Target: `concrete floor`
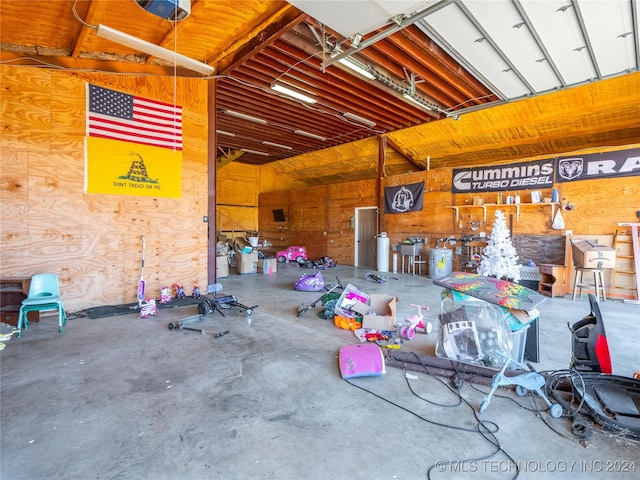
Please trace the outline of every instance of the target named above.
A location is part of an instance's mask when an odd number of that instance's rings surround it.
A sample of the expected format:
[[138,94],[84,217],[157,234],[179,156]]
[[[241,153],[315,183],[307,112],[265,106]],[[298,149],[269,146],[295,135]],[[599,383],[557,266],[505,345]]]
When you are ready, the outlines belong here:
[[[156,317],[141,319],[135,313],[98,319],[75,318],[60,335],[54,316],[41,319],[19,338],[12,338],[1,353],[1,478],[8,480],[63,479],[311,479],[337,479],[514,478],[517,472],[509,457],[520,466],[520,479],[560,478],[601,479],[639,478],[640,445],[599,430],[584,445],[571,436],[570,418],[555,419],[531,410],[531,397],[518,397],[503,389],[482,416],[476,412],[489,387],[465,382],[459,390],[462,400],[449,387],[448,379],[415,372],[406,379],[404,369],[388,367],[385,376],[342,381],[338,367],[338,352],[341,346],[358,342],[352,333],[316,316],[318,307],[297,318],[297,304],[311,304],[322,293],[294,291],[293,283],[311,270],[280,264],[276,275],[231,276],[220,280],[226,294],[234,294],[242,304],[258,306],[250,318],[240,308],[209,315],[199,326],[212,331],[229,330],[229,334],[219,338],[187,331],[169,331],[167,324],[198,313],[196,306],[161,309]],[[587,297],[572,301],[569,297],[549,299],[540,306],[540,371],[568,369],[571,353],[571,336],[566,326],[590,313]],[[400,319],[413,313],[410,304],[418,302],[430,306],[428,316],[437,326],[441,289],[425,276],[398,275],[381,285],[364,280],[366,270],[340,265],[323,273],[326,284],[335,283],[335,276],[369,293],[388,293],[399,297],[398,315]],[[601,303],[615,374],[627,376],[640,369],[640,306],[609,301]],[[419,335],[402,345],[402,350],[433,356],[437,332]],[[500,453],[491,441],[493,424],[499,428],[494,438],[505,451]]]

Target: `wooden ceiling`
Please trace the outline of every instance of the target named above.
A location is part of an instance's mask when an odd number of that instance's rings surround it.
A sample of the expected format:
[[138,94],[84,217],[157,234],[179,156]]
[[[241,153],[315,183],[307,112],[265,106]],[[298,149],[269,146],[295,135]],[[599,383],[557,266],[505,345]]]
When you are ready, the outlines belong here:
[[[134,0],[87,0],[69,1],[1,0],[0,5],[0,58],[3,64],[155,75],[177,75],[216,80],[217,84],[216,113],[217,143],[221,159],[259,165],[286,160],[281,169],[295,170],[304,165],[309,184],[326,183],[338,178],[313,165],[318,152],[336,156],[350,165],[350,179],[374,176],[380,144],[393,151],[388,167],[397,166],[397,172],[442,166],[521,158],[579,148],[640,142],[637,127],[638,105],[613,105],[620,118],[613,112],[589,112],[588,131],[571,135],[570,145],[561,143],[569,133],[557,122],[564,112],[556,112],[557,135],[549,135],[549,118],[540,127],[546,133],[538,148],[533,147],[534,141],[523,141],[521,148],[508,141],[497,147],[495,138],[527,135],[534,139],[541,133],[533,126],[523,127],[531,118],[531,106],[514,112],[510,100],[454,53],[426,21],[393,22],[363,33],[362,39],[346,37],[283,0],[191,0],[190,16],[176,23],[143,10]],[[97,25],[105,25],[215,67],[210,78],[98,36]],[[344,52],[376,75],[376,79],[368,79],[331,58]],[[315,98],[316,103],[308,104],[270,89],[275,82]],[[432,0],[420,8],[464,7],[464,1]],[[429,107],[414,104],[402,96],[409,88]],[[485,125],[463,120],[480,112]],[[258,119],[261,123],[231,115],[228,111],[241,113]],[[637,63],[623,75],[637,75]],[[500,0],[517,6],[524,0]],[[493,139],[482,141],[481,136],[491,134]],[[557,91],[572,87],[565,82]],[[592,127],[602,124],[602,134]],[[356,48],[359,39],[365,47]],[[614,0],[626,5],[630,1]]]

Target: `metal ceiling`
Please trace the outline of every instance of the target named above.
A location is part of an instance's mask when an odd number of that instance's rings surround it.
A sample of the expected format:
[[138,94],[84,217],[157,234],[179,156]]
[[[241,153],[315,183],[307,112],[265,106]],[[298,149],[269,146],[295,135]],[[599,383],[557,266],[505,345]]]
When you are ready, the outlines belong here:
[[[142,10],[133,0],[36,1],[28,0],[1,0],[0,5],[0,50],[2,63],[100,71],[174,75],[174,68],[163,61],[98,37],[92,26],[103,24],[213,66],[217,85],[217,143],[222,156],[249,164],[263,164],[460,115],[473,111],[639,70],[638,8],[634,0],[436,0],[426,1],[354,0],[332,1],[296,0],[191,0],[191,15],[176,24]],[[316,99],[311,105],[270,89],[276,83]],[[369,79],[338,62],[346,58],[357,61],[375,79]],[[201,77],[198,73],[178,68],[178,75]],[[422,105],[414,104],[404,94],[418,98]],[[251,116],[239,118],[233,112]]]

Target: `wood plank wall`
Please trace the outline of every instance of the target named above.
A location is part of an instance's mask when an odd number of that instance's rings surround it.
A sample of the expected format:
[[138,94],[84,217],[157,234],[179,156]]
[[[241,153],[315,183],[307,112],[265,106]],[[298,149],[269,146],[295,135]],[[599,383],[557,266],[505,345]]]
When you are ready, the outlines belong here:
[[135,77],[131,76],[72,74],[42,69],[1,66],[2,90],[1,100],[2,128],[0,165],[1,233],[0,272],[2,276],[26,276],[46,272],[58,274],[65,308],[71,312],[94,306],[135,302],[141,267],[141,235],[146,239],[145,279],[147,296],[159,298],[160,287],[180,283],[189,294],[194,284],[207,285],[207,226],[202,220],[207,211],[207,103],[206,82],[177,78],[176,104],[183,106],[183,132],[186,139],[183,154],[182,197],[178,199],[108,195],[84,195],[85,82],[166,102],[174,102],[173,79]]
[[[531,204],[531,191],[520,191],[522,202],[519,222],[516,218],[515,207],[502,206],[516,244],[527,258],[540,263],[567,262],[571,281],[570,255],[560,245],[566,245],[566,233],[568,229],[576,236],[598,236],[603,244],[610,244],[618,222],[637,222],[636,211],[640,209],[640,183],[635,176],[625,178],[578,181],[558,185],[561,201],[573,203],[575,210],[562,212],[566,229],[558,230],[552,228],[552,208],[550,204]],[[260,193],[259,199],[259,228],[265,239],[278,238],[281,246],[297,244],[307,246],[313,259],[326,255],[343,264],[354,265],[354,231],[349,225],[356,208],[378,205],[375,180],[363,182],[351,182],[325,187],[304,188],[286,191]],[[409,237],[425,237],[427,248],[435,247],[438,240],[450,237],[477,236],[483,231],[488,238],[491,233],[496,207],[486,207],[487,217],[485,222],[482,208],[461,208],[456,222],[453,205],[471,207],[474,196],[479,196],[487,203],[495,203],[495,194],[453,194],[451,190],[452,168],[436,169],[382,178],[383,187],[421,182],[425,183],[424,208],[419,212],[381,215],[381,231],[385,231],[390,239],[391,248]],[[272,208],[281,208],[288,212],[288,235],[281,235],[272,220]],[[551,199],[552,189],[542,191],[543,197]],[[471,222],[480,222],[480,228],[473,231]],[[459,265],[460,255],[454,253],[454,265]]]
[[[145,273],[147,296],[159,298],[159,288],[176,283],[184,285],[188,294],[194,285],[207,285],[207,241],[218,230],[255,229],[276,246],[306,245],[312,259],[327,255],[342,264],[353,265],[355,242],[351,220],[357,207],[379,206],[378,188],[425,181],[424,211],[380,217],[381,231],[388,232],[391,246],[411,236],[425,236],[430,247],[440,238],[472,234],[471,222],[479,219],[480,209],[462,209],[457,222],[451,205],[470,205],[472,196],[451,194],[451,168],[383,177],[379,185],[378,179],[342,182],[322,187],[304,187],[304,180],[270,165],[259,167],[233,163],[217,170],[217,200],[221,225],[202,222],[207,212],[207,83],[198,80],[177,79],[176,103],[183,106],[185,146],[183,154],[182,196],[178,199],[108,195],[84,195],[85,82],[162,101],[174,101],[173,79],[70,73],[31,68],[0,66],[3,90],[0,105],[2,116],[0,168],[1,231],[0,272],[2,276],[28,276],[46,271],[59,274],[65,307],[71,312],[98,305],[135,302],[140,271],[142,234],[147,242]],[[581,181],[561,185],[561,197],[575,205],[575,210],[564,214],[566,227],[576,235],[612,236],[618,222],[636,221],[635,211],[640,209],[640,183],[635,176],[621,179]],[[549,206],[524,207],[519,222],[513,222],[513,235],[564,235],[564,231],[552,230]],[[272,210],[284,209],[287,222],[274,222]],[[490,208],[481,228],[488,234],[493,222]],[[335,159],[335,152],[315,152],[310,158],[317,163],[322,155]]]

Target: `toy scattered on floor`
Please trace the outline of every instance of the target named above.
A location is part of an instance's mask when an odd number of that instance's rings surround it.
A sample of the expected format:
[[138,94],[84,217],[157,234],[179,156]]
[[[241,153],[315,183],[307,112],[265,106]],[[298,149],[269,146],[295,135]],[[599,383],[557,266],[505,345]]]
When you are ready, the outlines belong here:
[[325,256],[318,260],[312,260],[298,262],[298,265],[301,267],[324,270],[324,269],[331,268],[337,266],[337,262],[333,261],[330,257]]
[[147,318],[150,316],[157,316],[157,308],[155,300],[150,298],[146,300],[146,304],[144,302],[140,308],[140,318]]
[[207,334],[211,334],[214,338],[218,338],[225,335],[229,333],[228,330],[220,332],[216,331],[205,331],[205,329],[201,329],[185,326],[194,323],[202,321],[204,319],[204,315],[195,315],[193,316],[187,317],[177,322],[171,322],[167,325],[169,330],[184,330],[195,331],[201,333],[202,335]]
[[394,280],[398,280],[398,278],[397,277],[387,276],[383,277],[379,275],[369,272],[367,272],[364,278],[371,281],[382,284],[386,282],[385,278],[394,279]]
[[183,286],[176,284],[174,284],[175,292],[175,298],[180,299],[185,299],[186,297]]
[[328,294],[339,288],[344,290],[344,288],[340,282],[339,278],[336,276],[337,284],[330,288],[325,294],[321,296],[316,300],[308,306],[306,307],[302,303],[298,305],[298,314],[297,312],[298,317],[302,317],[308,310],[315,307],[317,303],[321,302],[324,297]]
[[192,298],[199,299],[200,299],[201,295],[199,287],[196,284],[193,288]]
[[320,271],[318,273],[310,275],[302,275],[296,282],[294,288],[299,291],[320,291],[324,289],[325,285],[323,277]]
[[532,370],[525,373],[510,377],[505,376],[505,371],[512,362],[525,370],[527,368],[523,365],[508,357],[503,355],[505,359],[502,369],[493,377],[490,391],[481,404],[479,411],[484,414],[495,392],[499,387],[515,385],[515,390],[517,395],[522,396],[526,395],[529,391],[533,391],[539,395],[545,402],[550,409],[550,413],[553,418],[558,418],[562,415],[563,409],[561,405],[552,403],[542,390],[547,380],[540,374]]
[[380,376],[386,373],[384,358],[380,349],[375,343],[369,344],[359,344],[349,345],[341,347],[339,354],[339,366],[342,377],[344,379],[366,376]]
[[328,320],[334,319],[335,315],[335,307],[339,298],[342,293],[332,292],[324,294],[321,299],[323,310],[317,313],[318,317],[325,320],[330,319]]
[[355,318],[345,317],[338,315],[334,315],[334,325],[342,329],[354,331],[362,328],[362,322]]
[[276,256],[278,263],[284,263],[290,261],[295,261],[300,264],[301,263],[308,260],[307,252],[305,247],[301,246],[290,246],[285,250],[277,252]]
[[172,301],[171,292],[170,288],[167,286],[161,288],[160,295],[160,303],[162,304],[166,304],[171,302]]
[[8,324],[0,322],[0,351],[6,347],[5,342],[11,339],[12,335],[19,332],[19,331],[15,326]]
[[259,305],[247,306],[238,302],[237,298],[233,295],[218,296],[217,293],[222,291],[223,287],[220,283],[207,285],[207,293],[212,293],[214,294],[212,298],[202,297],[202,298],[197,307],[198,311],[201,315],[218,312],[224,317],[225,316],[221,309],[229,309],[232,307],[237,307],[244,310],[247,317],[252,317],[254,309]]
[[426,334],[430,334],[433,329],[431,322],[424,322],[422,313],[422,309],[428,310],[428,307],[415,304],[411,304],[411,307],[417,308],[417,313],[405,318],[405,324],[400,328],[400,336],[409,340],[413,339],[417,329],[423,329]]

